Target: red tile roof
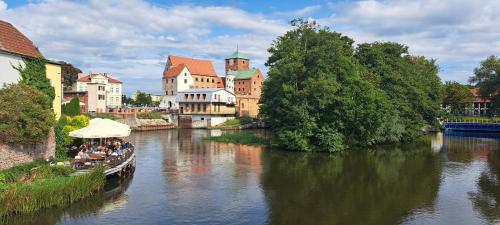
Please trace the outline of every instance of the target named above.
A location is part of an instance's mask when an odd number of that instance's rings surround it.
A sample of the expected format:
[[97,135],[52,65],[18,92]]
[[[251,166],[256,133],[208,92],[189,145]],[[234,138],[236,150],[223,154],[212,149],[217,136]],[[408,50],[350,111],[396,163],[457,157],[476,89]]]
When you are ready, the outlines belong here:
[[109,83],[117,83],[122,84],[122,82],[118,80],[107,76],[108,75],[96,74],[89,74],[89,75],[79,78],[78,81],[83,82],[91,82],[91,79],[96,76],[101,75],[107,77]]
[[24,35],[12,25],[10,23],[0,20],[0,50],[24,56],[35,57],[43,57],[43,56],[38,49],[33,43],[33,42]]
[[483,97],[479,95],[478,90],[478,88],[469,88],[470,92],[474,95],[474,99],[473,102],[476,103],[487,103],[491,101],[491,100],[487,98],[483,98]]
[[191,74],[196,75],[205,76],[216,77],[217,75],[214,69],[211,61],[198,59],[176,56],[171,55],[171,56],[167,57],[171,64],[171,67],[167,69],[183,64],[188,68]]
[[177,77],[183,70],[186,67],[185,64],[178,64],[180,65],[170,67],[170,68],[164,71],[164,77],[169,78]]

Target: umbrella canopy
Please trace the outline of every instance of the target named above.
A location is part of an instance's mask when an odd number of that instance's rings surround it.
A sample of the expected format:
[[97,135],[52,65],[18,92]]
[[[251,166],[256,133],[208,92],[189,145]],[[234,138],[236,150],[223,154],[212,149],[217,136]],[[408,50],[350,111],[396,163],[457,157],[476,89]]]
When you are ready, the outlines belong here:
[[108,119],[95,118],[90,121],[88,126],[81,129],[70,132],[69,136],[73,137],[84,138],[99,138],[120,137],[126,137],[130,135],[131,130],[129,126],[125,124],[121,123]]

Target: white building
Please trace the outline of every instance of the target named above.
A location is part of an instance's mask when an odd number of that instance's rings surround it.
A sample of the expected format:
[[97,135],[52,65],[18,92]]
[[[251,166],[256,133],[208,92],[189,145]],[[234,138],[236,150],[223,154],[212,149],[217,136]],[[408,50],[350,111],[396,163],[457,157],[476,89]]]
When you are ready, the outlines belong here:
[[216,126],[226,121],[234,118],[236,111],[235,105],[236,101],[236,96],[233,94],[222,88],[196,88],[194,89],[189,89],[177,92],[176,101],[179,105],[179,127],[186,128],[206,128]]
[[122,106],[122,82],[116,79],[112,78],[105,73],[100,74],[91,74],[84,76],[80,74],[77,81],[73,85],[73,91],[88,91],[87,85],[93,83],[104,84],[106,91],[106,106],[109,108],[116,108]]
[[106,97],[107,93],[106,88],[106,84],[102,83],[88,83],[84,86],[86,86],[86,90],[88,95],[88,112],[92,112],[103,113],[107,111],[107,104]]

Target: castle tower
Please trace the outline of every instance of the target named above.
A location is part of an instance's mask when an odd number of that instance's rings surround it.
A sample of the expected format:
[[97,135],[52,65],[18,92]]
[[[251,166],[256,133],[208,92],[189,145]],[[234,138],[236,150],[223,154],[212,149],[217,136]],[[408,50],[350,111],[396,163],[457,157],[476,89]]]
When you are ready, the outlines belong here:
[[250,65],[250,60],[245,56],[241,53],[239,52],[238,47],[237,49],[232,55],[228,56],[225,60],[225,67],[226,75],[229,70],[237,71],[240,70],[249,70]]

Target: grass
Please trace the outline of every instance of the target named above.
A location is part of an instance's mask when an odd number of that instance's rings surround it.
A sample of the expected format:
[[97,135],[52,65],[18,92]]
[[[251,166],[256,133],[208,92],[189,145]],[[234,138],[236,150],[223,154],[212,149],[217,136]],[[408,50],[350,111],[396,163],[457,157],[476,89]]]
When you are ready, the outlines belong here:
[[140,113],[136,116],[140,119],[162,119],[161,113],[159,112],[147,112],[145,113]]
[[232,127],[236,126],[245,125],[250,123],[254,120],[250,117],[240,117],[235,119],[229,120],[221,124],[220,126],[227,126]]
[[251,132],[239,132],[235,133],[223,133],[223,134],[219,136],[215,136],[205,137],[202,139],[213,141],[225,143],[243,144],[248,145],[258,145],[265,144],[266,140],[263,138],[256,135],[255,133]]
[[0,172],[5,177],[0,194],[0,219],[13,214],[33,213],[41,209],[57,206],[65,206],[76,201],[90,196],[102,189],[105,183],[104,168],[98,168],[92,172],[84,175],[76,176],[69,176],[74,171],[71,168],[62,166],[39,165],[39,162],[34,162],[25,165],[19,166]]
[[13,183],[13,182],[17,181],[19,177],[24,175],[28,173],[34,168],[44,165],[48,165],[46,164],[48,163],[42,160],[37,160],[32,162],[20,165],[15,166],[10,168],[9,169],[0,171],[0,187],[3,184]]

